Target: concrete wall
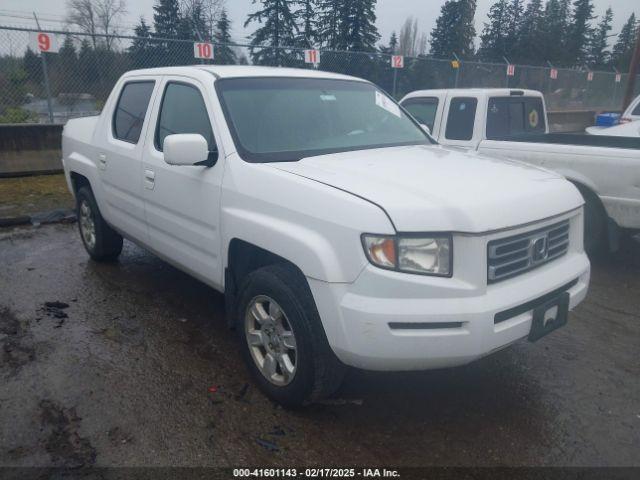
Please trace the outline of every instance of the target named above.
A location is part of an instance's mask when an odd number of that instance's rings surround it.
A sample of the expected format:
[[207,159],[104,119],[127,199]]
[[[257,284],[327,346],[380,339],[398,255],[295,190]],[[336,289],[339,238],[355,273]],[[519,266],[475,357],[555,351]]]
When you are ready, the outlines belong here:
[[63,125],[56,124],[52,125],[46,124],[9,124],[0,126],[0,177],[57,172],[62,171],[61,156],[61,138]]
[[[14,124],[10,125],[0,125],[0,177],[62,172],[61,158],[61,137],[63,125],[35,124]],[[593,125],[596,112],[590,111],[548,112],[550,129],[554,132],[582,132],[588,126]]]

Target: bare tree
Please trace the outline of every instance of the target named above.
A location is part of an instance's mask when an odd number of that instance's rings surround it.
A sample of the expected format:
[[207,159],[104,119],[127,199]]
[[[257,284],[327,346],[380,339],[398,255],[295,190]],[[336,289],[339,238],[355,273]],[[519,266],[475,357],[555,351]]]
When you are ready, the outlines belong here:
[[118,33],[117,26],[118,21],[127,13],[126,4],[126,0],[95,0],[95,2],[99,26],[101,30],[108,37],[105,37],[105,45],[108,50],[110,50],[115,39],[112,35],[116,35]]
[[81,32],[89,34],[94,48],[97,46],[96,34],[98,33],[98,23],[97,14],[95,6],[95,0],[67,0],[67,22],[71,25],[78,27]]
[[418,21],[412,17],[407,18],[400,31],[399,40],[399,45],[398,49],[400,54],[409,57],[415,57],[418,50]]
[[181,13],[185,16],[190,17],[193,11],[199,11],[203,13],[207,28],[207,32],[201,32],[201,34],[210,39],[214,37],[215,33],[215,26],[222,10],[226,4],[226,0],[181,0]]
[[[67,22],[76,27],[82,32],[90,35],[93,47],[96,48],[98,44],[98,35],[102,34],[107,35],[115,35],[117,32],[117,23],[123,16],[126,12],[126,0],[67,0]],[[104,41],[106,48],[111,49],[114,39],[113,37],[107,36]]]

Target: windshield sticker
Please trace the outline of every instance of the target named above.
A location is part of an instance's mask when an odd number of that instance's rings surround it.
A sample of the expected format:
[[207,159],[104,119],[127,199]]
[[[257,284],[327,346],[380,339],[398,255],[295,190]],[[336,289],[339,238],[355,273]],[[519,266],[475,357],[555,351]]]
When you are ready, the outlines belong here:
[[539,116],[537,110],[532,110],[529,115],[529,123],[532,128],[536,128],[538,126],[539,122]]
[[321,94],[320,97],[322,101],[327,102],[333,102],[337,101],[335,95],[329,94]]
[[377,90],[375,93],[375,102],[377,106],[384,109],[390,113],[401,119],[401,112],[399,106],[387,97]]

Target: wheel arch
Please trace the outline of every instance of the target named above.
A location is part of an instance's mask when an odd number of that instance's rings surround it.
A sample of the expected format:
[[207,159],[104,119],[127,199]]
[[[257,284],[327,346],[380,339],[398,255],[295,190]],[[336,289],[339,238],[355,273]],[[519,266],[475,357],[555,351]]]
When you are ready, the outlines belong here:
[[593,185],[590,181],[585,182],[567,177],[567,180],[571,182],[578,190],[585,200],[585,204],[592,200],[600,211],[604,218],[605,226],[604,224],[605,231],[603,247],[610,252],[616,251],[619,247],[619,235],[620,237],[619,227],[609,214],[605,206]]
[[261,247],[253,243],[234,237],[229,243],[227,251],[227,259],[224,275],[225,275],[224,288],[226,315],[226,320],[229,327],[234,327],[235,310],[238,291],[242,283],[249,274],[259,269],[270,265],[279,264],[284,264],[289,266],[295,270],[301,279],[309,289],[304,272],[293,262],[271,251]]
[[87,186],[93,191],[90,181],[86,176],[82,174],[75,171],[70,171],[69,175],[74,196],[77,195],[78,190],[82,187]]

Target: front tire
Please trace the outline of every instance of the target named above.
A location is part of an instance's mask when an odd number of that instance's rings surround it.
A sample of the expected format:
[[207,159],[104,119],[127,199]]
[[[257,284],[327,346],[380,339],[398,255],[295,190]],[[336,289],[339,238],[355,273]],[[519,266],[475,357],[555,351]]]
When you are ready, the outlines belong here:
[[89,187],[84,186],[79,188],[76,194],[76,200],[77,218],[81,239],[86,250],[92,259],[99,262],[106,261],[114,261],[120,254],[123,247],[123,238],[109,226],[103,218],[100,212],[93,194]]
[[242,347],[243,355],[254,380],[267,396],[286,407],[297,407],[311,401],[329,396],[340,386],[346,368],[337,358],[328,344],[313,298],[303,275],[291,266],[279,264],[264,267],[249,274],[242,286],[236,312],[238,332]]

